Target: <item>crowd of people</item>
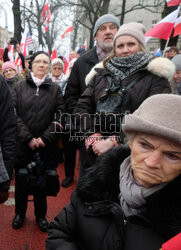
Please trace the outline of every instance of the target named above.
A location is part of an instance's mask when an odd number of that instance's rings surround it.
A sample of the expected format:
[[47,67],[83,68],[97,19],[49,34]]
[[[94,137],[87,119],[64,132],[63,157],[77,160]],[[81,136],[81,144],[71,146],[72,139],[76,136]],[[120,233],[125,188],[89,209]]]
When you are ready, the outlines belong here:
[[[14,61],[18,56],[21,62],[18,66],[8,57],[8,47],[4,50],[0,83],[0,203],[4,203],[8,198],[8,192],[14,168],[15,182],[15,215],[12,222],[13,229],[21,228],[26,218],[29,194],[33,194],[35,217],[41,232],[49,232],[46,241],[46,249],[79,250],[113,249],[118,250],[150,250],[164,248],[171,238],[173,243],[176,235],[177,243],[181,229],[181,207],[180,203],[181,173],[181,131],[180,127],[181,115],[180,107],[181,98],[181,56],[178,49],[174,46],[167,49],[164,55],[161,53],[153,55],[147,52],[144,35],[146,31],[144,25],[136,22],[126,23],[120,26],[119,20],[111,14],[105,14],[96,21],[93,32],[95,44],[93,48],[87,51],[81,48],[70,53],[71,59],[66,74],[64,70],[64,58],[60,56],[51,60],[48,54],[43,51],[37,51],[32,55],[25,58],[21,53],[18,41],[15,41]],[[65,177],[61,184],[65,188],[70,186],[74,181],[74,172],[77,150],[79,150],[79,177],[76,188],[71,197],[70,203],[62,209],[53,221],[49,224],[46,218],[47,210],[47,195],[55,196],[59,191],[59,182],[56,170],[60,162],[64,161]],[[49,175],[52,179],[48,185]],[[12,41],[8,40],[9,47]]]

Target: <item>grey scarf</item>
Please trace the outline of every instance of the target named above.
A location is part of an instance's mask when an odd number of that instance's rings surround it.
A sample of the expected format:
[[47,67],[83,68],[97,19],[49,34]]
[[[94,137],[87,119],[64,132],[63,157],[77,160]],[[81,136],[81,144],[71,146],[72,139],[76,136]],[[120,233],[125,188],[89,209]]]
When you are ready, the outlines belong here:
[[157,191],[163,188],[166,184],[162,184],[155,186],[151,188],[144,188],[143,186],[139,186],[136,182],[133,175],[131,165],[131,156],[129,156],[129,157],[125,159],[120,168],[120,193],[119,195],[120,203],[126,217],[133,215],[135,215],[143,211],[144,211],[144,207],[145,203],[146,203],[145,198]]
[[0,183],[7,182],[5,181],[9,180],[9,177],[6,169],[4,164],[2,152],[1,148],[1,144],[0,147]]
[[153,59],[153,56],[151,54],[143,52],[139,52],[137,53],[127,57],[120,58],[115,56],[113,58],[106,62],[106,68],[115,76],[121,80],[122,80],[129,76],[140,69],[145,68],[149,62]]

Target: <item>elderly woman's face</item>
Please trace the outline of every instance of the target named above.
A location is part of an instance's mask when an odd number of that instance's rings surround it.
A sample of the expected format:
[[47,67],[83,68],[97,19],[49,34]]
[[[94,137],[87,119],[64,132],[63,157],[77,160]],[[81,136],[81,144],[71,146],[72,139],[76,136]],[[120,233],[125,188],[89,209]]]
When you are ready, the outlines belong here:
[[14,69],[10,68],[9,68],[5,70],[4,73],[4,77],[7,79],[11,79],[17,75],[17,73]]
[[40,78],[38,79],[42,79],[46,74],[48,74],[50,67],[50,61],[48,56],[44,54],[38,54],[40,55],[36,56],[32,64],[32,71],[35,77]]
[[181,145],[174,144],[167,140],[163,138],[155,136],[144,134],[137,134],[134,138],[130,143],[131,153],[131,164],[133,172],[134,177],[139,184],[147,188],[163,183],[167,183],[171,181],[181,174]]
[[52,76],[57,77],[59,77],[63,72],[63,66],[60,64],[55,64],[57,65],[53,65],[52,68]]
[[138,41],[138,40],[131,36],[128,36],[124,35],[126,36],[121,36],[116,39],[115,46],[115,53],[117,57],[125,57],[129,56],[133,54],[135,54],[140,51],[141,51],[141,47],[139,42]]

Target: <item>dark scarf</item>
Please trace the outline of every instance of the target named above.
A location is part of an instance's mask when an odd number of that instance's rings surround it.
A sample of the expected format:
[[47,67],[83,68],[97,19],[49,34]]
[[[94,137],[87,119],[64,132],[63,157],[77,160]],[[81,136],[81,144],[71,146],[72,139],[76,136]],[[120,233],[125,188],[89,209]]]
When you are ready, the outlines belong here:
[[139,52],[137,53],[127,57],[120,58],[116,56],[106,62],[106,67],[111,73],[113,75],[117,78],[121,80],[122,80],[129,76],[135,72],[141,69],[146,67],[149,62],[153,59],[153,56],[151,54],[143,52]]

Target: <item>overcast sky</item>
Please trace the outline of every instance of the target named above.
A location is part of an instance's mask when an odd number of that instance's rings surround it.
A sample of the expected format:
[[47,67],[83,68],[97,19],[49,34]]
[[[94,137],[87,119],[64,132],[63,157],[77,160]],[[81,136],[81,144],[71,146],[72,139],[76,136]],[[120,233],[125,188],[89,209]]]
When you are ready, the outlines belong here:
[[[11,0],[0,0],[0,6],[1,4],[0,11],[0,26],[4,28],[5,26],[5,13],[6,11],[7,15],[7,21],[8,31],[14,32],[12,31],[14,31],[13,20],[12,5]],[[5,10],[5,11],[2,9],[3,6]]]

